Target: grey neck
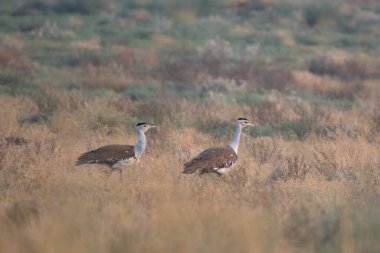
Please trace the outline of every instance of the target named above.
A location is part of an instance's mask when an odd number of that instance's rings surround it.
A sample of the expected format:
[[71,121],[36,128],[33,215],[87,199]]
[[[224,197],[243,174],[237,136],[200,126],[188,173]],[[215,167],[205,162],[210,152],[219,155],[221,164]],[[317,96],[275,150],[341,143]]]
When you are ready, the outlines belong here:
[[147,143],[146,138],[144,132],[140,129],[138,129],[137,132],[138,136],[138,140],[134,147],[135,156],[138,160],[143,153],[144,153],[146,146]]
[[238,149],[239,143],[241,132],[243,127],[241,126],[239,122],[236,123],[235,131],[233,139],[229,145],[236,153],[236,154],[238,153]]

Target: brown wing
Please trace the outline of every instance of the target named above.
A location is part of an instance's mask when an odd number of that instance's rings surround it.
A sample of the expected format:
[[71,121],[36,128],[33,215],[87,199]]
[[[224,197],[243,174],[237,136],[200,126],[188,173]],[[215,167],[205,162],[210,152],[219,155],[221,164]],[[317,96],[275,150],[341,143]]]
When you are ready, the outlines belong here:
[[193,172],[199,171],[203,173],[215,172],[215,168],[227,168],[232,166],[237,160],[237,155],[233,149],[229,146],[210,148],[204,151],[194,158],[184,164],[184,169],[183,173],[188,174],[195,173]]
[[76,161],[76,165],[89,164],[99,163],[100,164],[107,164],[112,165],[118,161],[134,157],[134,151],[133,146],[125,145],[118,145],[108,145],[100,147],[97,149],[89,151],[80,155]]

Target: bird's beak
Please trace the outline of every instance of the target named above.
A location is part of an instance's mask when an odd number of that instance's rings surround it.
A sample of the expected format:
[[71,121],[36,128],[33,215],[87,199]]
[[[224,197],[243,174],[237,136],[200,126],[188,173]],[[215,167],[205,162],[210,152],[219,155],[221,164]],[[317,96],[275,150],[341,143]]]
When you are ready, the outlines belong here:
[[157,126],[151,125],[150,124],[150,128],[159,128]]
[[248,122],[247,125],[250,126],[254,126],[256,125],[252,122]]

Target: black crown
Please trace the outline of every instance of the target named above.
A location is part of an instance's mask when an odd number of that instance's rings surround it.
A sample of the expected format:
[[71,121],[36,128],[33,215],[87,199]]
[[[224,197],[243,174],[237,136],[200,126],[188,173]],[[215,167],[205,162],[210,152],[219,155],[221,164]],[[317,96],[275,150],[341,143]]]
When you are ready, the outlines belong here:
[[245,118],[238,118],[238,120],[248,120]]
[[146,125],[146,123],[144,122],[140,122],[142,123],[137,123],[136,126],[137,127],[141,125]]

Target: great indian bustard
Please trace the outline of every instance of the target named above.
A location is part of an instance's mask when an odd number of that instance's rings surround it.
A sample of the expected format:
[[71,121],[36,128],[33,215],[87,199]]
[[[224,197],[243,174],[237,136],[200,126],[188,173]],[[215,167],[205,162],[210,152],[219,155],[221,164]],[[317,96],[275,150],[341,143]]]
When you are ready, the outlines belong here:
[[132,146],[130,145],[121,145],[117,144],[109,145],[102,146],[96,149],[84,153],[79,156],[76,162],[76,166],[84,164],[103,164],[109,166],[111,169],[110,176],[114,170],[118,170],[120,173],[120,178],[123,182],[122,173],[123,169],[136,163],[139,162],[140,158],[144,152],[147,144],[145,133],[148,129],[157,126],[150,125],[144,122],[136,124],[136,128],[138,136],[138,140],[136,144]]
[[184,169],[183,173],[187,174],[191,174],[198,171],[200,174],[207,173],[216,173],[221,175],[229,171],[236,164],[238,157],[237,155],[240,137],[242,129],[247,126],[254,126],[254,124],[249,121],[245,118],[238,118],[236,122],[236,127],[233,139],[230,144],[225,146],[219,147],[214,147],[207,149],[194,158],[184,164]]

